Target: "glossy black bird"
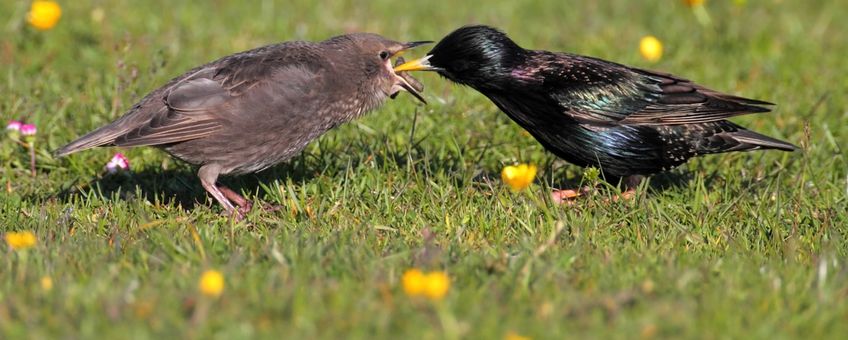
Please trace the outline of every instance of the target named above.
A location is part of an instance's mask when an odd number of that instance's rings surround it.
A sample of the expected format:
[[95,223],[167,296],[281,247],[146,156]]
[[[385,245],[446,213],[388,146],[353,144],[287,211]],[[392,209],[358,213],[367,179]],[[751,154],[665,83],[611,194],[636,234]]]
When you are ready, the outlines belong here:
[[[485,95],[513,120],[534,136],[547,150],[576,165],[600,167],[607,179],[623,179],[629,193],[644,176],[673,168],[693,157],[706,154],[763,149],[796,150],[794,145],[750,131],[725,119],[742,114],[768,112],[771,103],[724,94],[672,75],[634,68],[603,60],[574,54],[523,49],[499,30],[485,26],[467,26],[454,31],[444,38],[423,58],[405,63],[395,68],[396,72],[423,70],[435,71],[451,81],[471,87]],[[570,190],[561,192],[567,198],[575,196],[576,192]]]
[[155,146],[182,160],[199,167],[198,175],[204,188],[230,213],[242,216],[252,205],[233,190],[215,184],[220,175],[253,173],[270,167],[296,155],[311,141],[332,128],[365,114],[402,90],[408,91],[423,101],[407,76],[394,73],[390,59],[399,52],[427,42],[398,43],[375,34],[358,33],[339,36],[320,42],[294,41],[271,45],[227,56],[189,71],[150,93],[117,120],[91,132],[56,151],[56,156],[64,156],[78,151],[101,146]]

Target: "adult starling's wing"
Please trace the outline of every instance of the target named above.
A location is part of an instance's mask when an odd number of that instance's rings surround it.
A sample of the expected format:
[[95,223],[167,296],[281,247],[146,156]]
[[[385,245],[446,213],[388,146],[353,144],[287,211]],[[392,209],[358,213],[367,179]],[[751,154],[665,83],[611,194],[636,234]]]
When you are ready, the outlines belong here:
[[771,111],[761,105],[772,105],[771,103],[728,95],[702,87],[688,80],[665,74],[633,68],[593,58],[567,54],[554,54],[540,60],[538,68],[544,79],[544,91],[562,107],[565,113],[582,122],[605,124],[671,125],[717,121],[743,114]]
[[[287,60],[279,56],[271,57],[268,52],[261,49],[231,56],[198,71],[174,84],[165,94],[163,100],[167,110],[145,124],[116,139],[114,144],[121,146],[160,145],[185,141],[209,136],[221,130],[233,119],[246,112],[242,109],[253,93],[266,93],[273,79],[287,79],[291,87],[299,87],[309,82],[314,75],[303,68],[297,67],[297,60]],[[286,77],[287,72],[296,76]]]

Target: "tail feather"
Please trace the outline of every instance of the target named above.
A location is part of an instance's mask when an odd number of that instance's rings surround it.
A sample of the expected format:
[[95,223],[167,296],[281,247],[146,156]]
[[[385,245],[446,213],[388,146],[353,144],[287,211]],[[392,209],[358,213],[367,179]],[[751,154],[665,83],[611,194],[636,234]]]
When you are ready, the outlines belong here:
[[741,130],[730,133],[726,135],[741,144],[737,148],[740,150],[772,149],[787,151],[794,151],[799,149],[799,147],[787,142],[770,137],[748,130]]
[[62,157],[80,151],[96,147],[107,146],[113,146],[115,142],[118,138],[147,123],[158,115],[167,114],[167,107],[159,102],[155,102],[155,105],[145,105],[148,97],[154,96],[155,92],[149,95],[139,104],[135,105],[131,110],[121,117],[107,125],[90,132],[53,152],[56,157]]
[[111,125],[107,125],[91,132],[54,151],[53,154],[57,157],[61,157],[80,151],[96,147],[112,145],[117,137],[124,133],[124,131],[114,131],[114,129]]

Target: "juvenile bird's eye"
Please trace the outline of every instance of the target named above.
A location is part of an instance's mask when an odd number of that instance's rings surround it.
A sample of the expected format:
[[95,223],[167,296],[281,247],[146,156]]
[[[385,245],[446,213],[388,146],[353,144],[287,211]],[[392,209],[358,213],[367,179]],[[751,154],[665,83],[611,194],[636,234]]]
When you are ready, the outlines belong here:
[[381,53],[380,51],[379,57],[384,60],[387,60],[389,57],[389,52],[387,51],[382,51]]

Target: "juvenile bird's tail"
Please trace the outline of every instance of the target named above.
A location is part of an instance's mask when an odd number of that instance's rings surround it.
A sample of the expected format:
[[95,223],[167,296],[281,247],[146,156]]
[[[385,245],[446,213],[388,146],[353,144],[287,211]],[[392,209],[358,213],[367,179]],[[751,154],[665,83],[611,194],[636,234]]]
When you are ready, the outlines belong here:
[[91,132],[54,151],[53,155],[57,157],[61,157],[80,151],[96,147],[113,145],[114,141],[118,137],[126,132],[115,128],[113,123],[95,130]]
[[114,146],[116,139],[132,131],[150,121],[153,115],[167,112],[167,108],[163,105],[155,106],[151,107],[147,105],[140,104],[133,107],[130,111],[111,123],[88,133],[53,152],[54,156],[61,157],[80,151],[96,147],[109,146]]

